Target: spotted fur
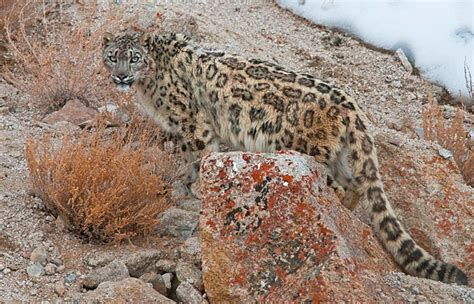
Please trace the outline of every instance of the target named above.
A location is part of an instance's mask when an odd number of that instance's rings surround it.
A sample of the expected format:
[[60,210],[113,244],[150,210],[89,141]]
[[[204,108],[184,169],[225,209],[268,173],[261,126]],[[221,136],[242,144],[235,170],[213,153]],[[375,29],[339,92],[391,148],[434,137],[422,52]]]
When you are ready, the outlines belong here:
[[[146,34],[104,35],[104,63],[111,71],[113,79],[120,88],[136,83],[141,105],[162,129],[182,139],[181,150],[186,153],[188,161],[193,162],[205,153],[217,150],[220,142],[238,150],[269,152],[282,149],[290,149],[313,156],[328,168],[328,183],[345,195],[342,202],[352,210],[360,199],[369,206],[374,231],[382,244],[404,271],[409,274],[449,283],[467,284],[467,276],[456,267],[436,259],[417,244],[403,227],[393,210],[383,189],[373,137],[367,131],[367,118],[354,99],[339,89],[309,75],[294,73],[277,65],[258,60],[247,60],[241,57],[202,50],[182,34]],[[352,169],[348,166],[347,157],[353,161]]]

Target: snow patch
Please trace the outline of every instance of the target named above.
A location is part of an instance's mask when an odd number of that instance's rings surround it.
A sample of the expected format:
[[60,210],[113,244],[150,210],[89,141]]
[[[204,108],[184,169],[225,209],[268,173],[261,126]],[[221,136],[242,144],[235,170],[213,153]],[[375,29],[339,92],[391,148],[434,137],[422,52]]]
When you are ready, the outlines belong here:
[[474,75],[474,64],[473,60],[474,46],[474,1],[469,0],[335,0],[277,0],[281,6],[289,9],[295,13],[316,23],[345,30],[376,46],[392,50],[402,48],[406,55],[411,60],[424,76],[441,83],[454,95],[460,94],[467,95],[464,67],[465,63]]

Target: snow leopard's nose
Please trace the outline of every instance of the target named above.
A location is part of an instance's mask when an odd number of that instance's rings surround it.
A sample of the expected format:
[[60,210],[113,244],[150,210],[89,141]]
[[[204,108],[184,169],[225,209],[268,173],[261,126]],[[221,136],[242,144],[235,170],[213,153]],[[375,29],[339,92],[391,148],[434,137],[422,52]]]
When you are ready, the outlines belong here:
[[113,80],[117,85],[131,85],[134,79],[128,75],[120,74],[116,75],[114,75]]

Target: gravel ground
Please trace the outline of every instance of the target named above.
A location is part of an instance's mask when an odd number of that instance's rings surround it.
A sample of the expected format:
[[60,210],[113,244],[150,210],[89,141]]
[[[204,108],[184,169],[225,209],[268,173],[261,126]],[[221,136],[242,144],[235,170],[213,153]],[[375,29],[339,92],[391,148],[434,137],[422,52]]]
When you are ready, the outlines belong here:
[[[426,99],[426,90],[431,91],[438,100],[442,97],[442,89],[416,75],[409,75],[394,54],[378,51],[345,34],[315,25],[280,8],[272,1],[156,1],[157,5],[129,5],[125,13],[139,17],[140,24],[148,26],[158,10],[164,17],[162,28],[166,30],[184,30],[206,47],[266,60],[325,79],[338,85],[354,96],[367,112],[373,124],[373,134],[389,132],[395,135],[402,132],[393,130],[393,125],[408,122],[413,126],[421,126],[421,112]],[[12,300],[29,301],[67,299],[78,298],[83,290],[78,282],[89,269],[81,260],[91,252],[111,252],[117,256],[133,250],[126,246],[110,246],[82,243],[81,239],[61,229],[61,223],[44,211],[42,202],[29,194],[26,162],[23,155],[24,144],[28,135],[36,136],[44,131],[62,133],[67,126],[52,127],[37,121],[37,116],[22,105],[27,104],[28,96],[5,82],[0,78],[0,302]],[[44,247],[49,263],[48,273],[36,279],[27,273],[34,270],[31,252],[38,247]],[[467,112],[465,122],[468,128],[473,129],[474,117]],[[171,240],[160,246],[173,250],[180,242]],[[402,137],[417,138],[412,128],[407,128]],[[78,4],[73,4],[66,9],[73,14]],[[156,242],[138,248],[157,247]],[[446,112],[452,112],[452,107],[446,106]],[[61,291],[61,284],[67,287]]]

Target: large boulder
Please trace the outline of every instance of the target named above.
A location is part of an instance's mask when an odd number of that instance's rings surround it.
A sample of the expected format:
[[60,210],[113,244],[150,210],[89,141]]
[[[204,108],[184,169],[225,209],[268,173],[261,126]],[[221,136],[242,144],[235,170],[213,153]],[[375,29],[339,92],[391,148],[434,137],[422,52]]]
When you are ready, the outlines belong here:
[[85,303],[146,303],[167,304],[176,303],[172,300],[167,298],[156,291],[148,284],[136,278],[128,278],[123,280],[114,282],[104,282],[99,284],[98,288],[93,291],[87,292],[82,299]]
[[285,152],[274,154],[233,153],[213,153],[203,159],[201,169],[203,208],[200,227],[204,287],[210,302],[303,302],[308,299],[317,302],[404,302],[413,300],[440,299],[453,302],[469,299],[471,289],[413,277],[409,279],[413,288],[407,289],[399,287],[409,277],[402,273],[375,238],[371,228],[343,206],[326,184],[325,169],[310,157],[292,152]]
[[389,291],[390,287],[374,282],[382,282],[384,273],[399,270],[373,236],[371,229],[360,221],[340,204],[333,191],[327,188],[324,168],[310,157],[290,152],[274,154],[233,153],[212,153],[203,160],[201,169],[203,208],[200,224],[200,233],[202,245],[203,275],[206,292],[211,302],[249,302],[253,301],[284,302],[312,300],[316,301],[346,301],[384,300],[378,296],[383,289]]

